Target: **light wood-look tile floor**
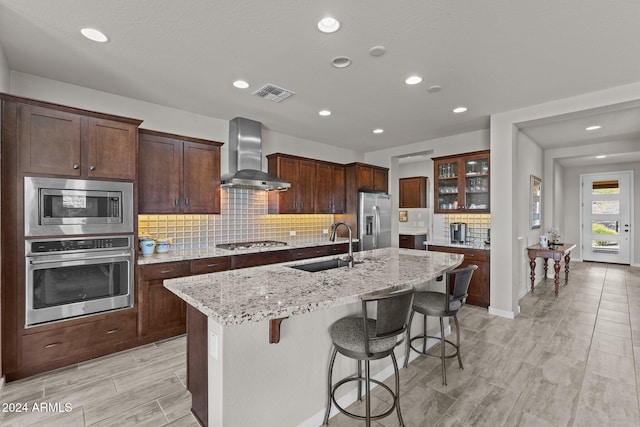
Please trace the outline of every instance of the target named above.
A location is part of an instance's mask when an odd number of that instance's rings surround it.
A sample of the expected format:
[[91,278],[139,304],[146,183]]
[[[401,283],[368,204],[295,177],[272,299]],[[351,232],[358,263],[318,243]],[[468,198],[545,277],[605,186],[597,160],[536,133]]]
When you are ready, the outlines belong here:
[[[460,370],[455,360],[448,361],[447,372],[448,386],[442,386],[439,359],[422,355],[401,371],[401,407],[406,426],[462,427],[469,426],[640,426],[638,385],[640,378],[640,269],[613,265],[574,262],[571,266],[569,285],[561,284],[559,297],[553,297],[553,279],[548,279],[519,301],[521,314],[514,320],[489,315],[486,310],[466,305],[459,314],[464,370]],[[112,355],[27,379],[6,384],[0,396],[0,402],[49,403],[71,403],[72,411],[64,413],[0,413],[0,426],[198,426],[190,411],[190,395],[185,389],[185,337],[180,337]],[[340,414],[331,419],[329,425],[333,427],[365,425]],[[372,391],[374,410],[388,404],[389,398],[379,388]],[[397,417],[392,415],[371,425],[393,427],[398,425]],[[362,404],[357,403],[349,409],[357,411]]]

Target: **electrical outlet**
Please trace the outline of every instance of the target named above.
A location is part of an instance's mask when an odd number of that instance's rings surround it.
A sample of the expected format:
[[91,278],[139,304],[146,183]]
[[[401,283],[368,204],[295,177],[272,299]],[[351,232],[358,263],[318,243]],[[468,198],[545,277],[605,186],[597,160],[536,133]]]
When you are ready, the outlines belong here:
[[218,338],[216,334],[212,332],[210,332],[209,337],[209,353],[211,357],[213,357],[216,361],[218,358]]
[[329,230],[327,229],[323,229],[323,234],[329,234]]
[[294,230],[290,231],[290,236],[296,236],[296,232],[297,231]]
[[425,226],[425,222],[423,221],[419,221],[418,224],[419,227],[423,227]]

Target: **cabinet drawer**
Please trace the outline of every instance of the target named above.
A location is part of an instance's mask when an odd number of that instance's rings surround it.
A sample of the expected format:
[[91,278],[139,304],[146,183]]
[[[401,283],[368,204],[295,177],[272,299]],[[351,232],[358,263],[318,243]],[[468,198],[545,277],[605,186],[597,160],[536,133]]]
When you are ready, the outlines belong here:
[[178,262],[164,263],[152,265],[145,265],[141,267],[144,281],[155,280],[162,280],[172,278],[182,277],[190,275],[190,263],[186,261],[182,262]]
[[195,275],[198,274],[203,274],[215,272],[225,271],[231,269],[231,259],[230,255],[225,257],[220,257],[201,259],[191,261],[191,273]]
[[22,339],[21,353],[21,366],[35,366],[66,358],[71,358],[86,352],[95,352],[96,348],[103,349],[117,343],[136,339],[136,313],[129,309],[129,313],[117,313],[111,317],[97,321],[36,333],[24,335]]
[[291,259],[291,250],[280,250],[276,251],[272,251],[250,254],[232,255],[231,268],[234,269],[245,268],[263,265],[272,264],[290,261]]
[[292,252],[292,260],[298,260],[326,256],[333,254],[329,246],[319,246],[317,247],[311,247],[294,249],[290,252]]
[[428,247],[430,251],[435,251],[452,253],[463,254],[465,257],[465,261],[476,260],[480,262],[489,261],[489,255],[490,251],[478,249],[449,247],[443,246],[429,245]]

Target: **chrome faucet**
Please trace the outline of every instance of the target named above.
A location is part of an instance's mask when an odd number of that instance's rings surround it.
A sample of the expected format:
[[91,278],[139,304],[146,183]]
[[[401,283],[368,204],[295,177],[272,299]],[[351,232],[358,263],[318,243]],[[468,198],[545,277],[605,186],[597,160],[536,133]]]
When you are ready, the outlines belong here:
[[353,267],[353,246],[352,233],[352,229],[349,224],[341,221],[336,223],[332,225],[332,231],[330,237],[330,241],[335,241],[337,229],[341,225],[347,226],[348,232],[349,243],[348,248],[348,256],[346,260],[348,263],[348,267]]

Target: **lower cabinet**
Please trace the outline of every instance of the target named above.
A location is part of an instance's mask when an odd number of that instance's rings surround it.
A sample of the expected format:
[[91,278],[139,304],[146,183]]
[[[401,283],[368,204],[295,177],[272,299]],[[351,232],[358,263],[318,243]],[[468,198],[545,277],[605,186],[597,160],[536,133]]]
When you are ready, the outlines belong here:
[[12,372],[8,377],[9,381],[93,358],[125,349],[131,347],[131,342],[135,342],[137,333],[136,328],[136,321],[137,315],[134,309],[127,309],[91,317],[94,319],[64,327],[57,327],[50,325],[35,328],[20,337],[19,356],[19,366],[17,372]]
[[434,251],[463,254],[465,258],[459,268],[477,264],[478,268],[474,273],[469,287],[467,301],[468,304],[479,306],[486,308],[490,305],[490,253],[488,250],[429,245],[428,250]]
[[424,244],[426,240],[426,235],[413,235],[399,234],[399,248],[414,249],[423,250],[426,248]]

